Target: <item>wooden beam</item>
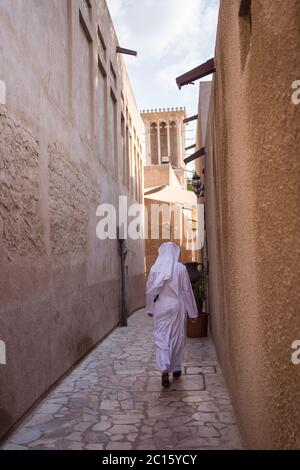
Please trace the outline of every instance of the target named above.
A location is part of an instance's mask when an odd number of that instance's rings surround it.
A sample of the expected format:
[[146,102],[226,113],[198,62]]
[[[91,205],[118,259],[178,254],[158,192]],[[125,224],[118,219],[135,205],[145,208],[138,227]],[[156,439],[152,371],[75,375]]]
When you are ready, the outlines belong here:
[[185,150],[189,150],[195,148],[196,146],[196,144],[193,144],[185,148]]
[[180,90],[182,86],[192,83],[197,80],[215,72],[215,67],[214,58],[212,58],[207,61],[199,66],[176,78],[176,82]]
[[137,56],[137,51],[132,50],[124,48],[117,46],[116,51],[118,53],[126,54],[128,55]]
[[205,147],[202,147],[201,149],[197,151],[193,154],[184,159],[184,163],[186,164],[192,161],[205,155]]
[[197,120],[198,118],[198,114],[194,115],[183,120],[183,123],[187,123],[193,121],[193,120]]

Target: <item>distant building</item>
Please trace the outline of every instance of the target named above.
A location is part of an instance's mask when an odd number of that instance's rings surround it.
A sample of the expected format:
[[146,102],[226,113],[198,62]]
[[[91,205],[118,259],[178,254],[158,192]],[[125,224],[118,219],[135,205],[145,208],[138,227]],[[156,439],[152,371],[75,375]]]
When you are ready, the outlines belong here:
[[146,133],[146,165],[152,165],[169,164],[175,173],[182,187],[186,188],[186,177],[184,160],[185,156],[185,133],[183,120],[186,118],[186,113],[185,108],[169,108],[165,109],[142,111],[142,117],[145,125]]
[[[169,109],[143,111],[142,116],[146,130],[146,165],[144,169],[145,206],[148,216],[146,222],[148,230],[148,237],[145,242],[146,269],[148,273],[157,256],[159,246],[166,241],[171,240],[181,245],[181,262],[195,261],[197,252],[195,248],[195,243],[189,239],[197,230],[197,222],[196,209],[197,199],[193,192],[187,190],[187,179],[184,161],[185,155],[185,125],[183,121],[186,117],[185,108],[167,108]],[[159,216],[159,238],[153,238],[153,227],[151,223],[151,211],[159,204],[162,210]],[[163,231],[168,226],[170,235],[169,239],[165,238]],[[162,220],[163,205],[168,216],[168,220]],[[156,223],[157,218],[153,218]]]

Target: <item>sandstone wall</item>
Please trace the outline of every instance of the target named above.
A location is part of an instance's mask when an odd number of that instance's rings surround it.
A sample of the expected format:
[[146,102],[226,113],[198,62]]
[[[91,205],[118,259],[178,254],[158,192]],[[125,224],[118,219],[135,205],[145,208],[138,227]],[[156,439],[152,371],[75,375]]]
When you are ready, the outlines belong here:
[[[116,53],[117,40],[105,1],[61,0],[35,0],[17,1],[3,0],[0,5],[0,79],[6,84],[6,103],[1,105],[0,118],[0,339],[6,342],[7,364],[0,366],[0,436],[4,435],[51,385],[120,321],[120,265],[117,240],[99,240],[96,236],[96,207],[103,202],[118,205],[119,194],[127,195],[130,202],[143,202],[141,146],[143,124],[138,111],[121,56]],[[142,241],[130,241],[131,255],[127,259],[127,298],[129,313],[144,304],[144,246]]]
[[231,393],[246,448],[299,448],[300,396],[299,391],[300,367],[291,363],[292,342],[300,337],[299,296],[299,201],[300,106],[292,103],[292,83],[299,78],[300,3],[296,0],[281,1],[257,0],[223,0],[221,4],[215,57],[216,69],[213,85],[206,143],[206,222],[209,269],[209,304],[212,332],[226,379]]

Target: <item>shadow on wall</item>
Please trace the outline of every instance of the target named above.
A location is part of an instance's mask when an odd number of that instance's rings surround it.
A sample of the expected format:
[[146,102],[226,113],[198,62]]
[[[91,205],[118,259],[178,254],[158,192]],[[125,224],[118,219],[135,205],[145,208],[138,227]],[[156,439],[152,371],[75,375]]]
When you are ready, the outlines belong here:
[[0,435],[1,435],[5,432],[12,426],[14,422],[13,417],[4,410],[5,409],[0,408]]
[[78,357],[82,357],[84,355],[95,346],[95,344],[94,340],[90,337],[85,337],[81,339],[77,346],[77,355]]

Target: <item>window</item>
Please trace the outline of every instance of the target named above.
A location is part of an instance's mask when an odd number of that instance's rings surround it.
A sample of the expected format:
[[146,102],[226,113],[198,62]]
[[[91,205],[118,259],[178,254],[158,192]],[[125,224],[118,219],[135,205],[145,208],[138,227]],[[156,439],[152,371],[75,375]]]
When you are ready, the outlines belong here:
[[171,165],[175,167],[178,167],[178,145],[177,130],[177,126],[175,121],[171,121],[169,127],[170,125],[170,149]]
[[136,152],[135,169],[136,187],[135,198],[138,203],[139,200],[139,182],[140,178],[139,173],[139,156],[138,152]]
[[161,152],[161,157],[162,163],[167,163],[169,162],[168,147],[167,127],[167,125],[165,122],[161,122],[160,125],[160,145],[161,149],[160,154]]
[[130,144],[129,129],[127,125],[126,128],[126,184],[129,191],[130,185]]
[[152,123],[150,127],[150,139],[151,159],[151,164],[158,164],[158,144],[157,125],[156,123]]
[[111,150],[110,154],[111,158],[110,167],[115,175],[116,177],[118,174],[118,158],[117,135],[117,102],[116,98],[112,89],[111,88],[110,97],[110,127],[110,136],[109,143]]
[[100,159],[104,162],[106,158],[107,138],[107,106],[108,108],[107,101],[107,75],[104,67],[99,56],[98,57],[98,66],[99,70],[98,85],[98,114],[99,118],[98,125],[99,145]]
[[132,163],[132,137],[130,133],[129,134],[129,152],[128,157],[129,172],[129,176],[128,180],[129,180],[128,187],[129,191],[133,186],[133,182],[132,181],[133,177],[132,176],[133,172]]
[[136,167],[137,156],[136,147],[134,143],[134,150],[132,164],[132,183],[131,192],[133,197],[136,198],[136,190],[137,180],[137,176],[136,171],[137,173],[137,165]]
[[92,37],[87,23],[81,10],[79,10],[79,19],[80,27],[78,48],[79,46],[78,54],[78,58],[80,70],[80,74],[78,74],[78,81],[77,85],[78,95],[78,102],[80,105],[77,112],[79,129],[83,139],[90,141],[92,137],[94,129],[94,112],[93,108],[94,104],[93,67],[93,52]]
[[122,156],[123,160],[122,177],[123,183],[126,184],[126,180],[127,176],[126,174],[127,170],[127,164],[126,159],[127,161],[126,142],[126,138],[125,119],[123,113],[121,113],[121,128],[122,148]]
[[140,186],[139,202],[142,203],[143,201],[143,169],[142,161],[140,158],[139,163],[139,171],[140,183],[139,188]]

